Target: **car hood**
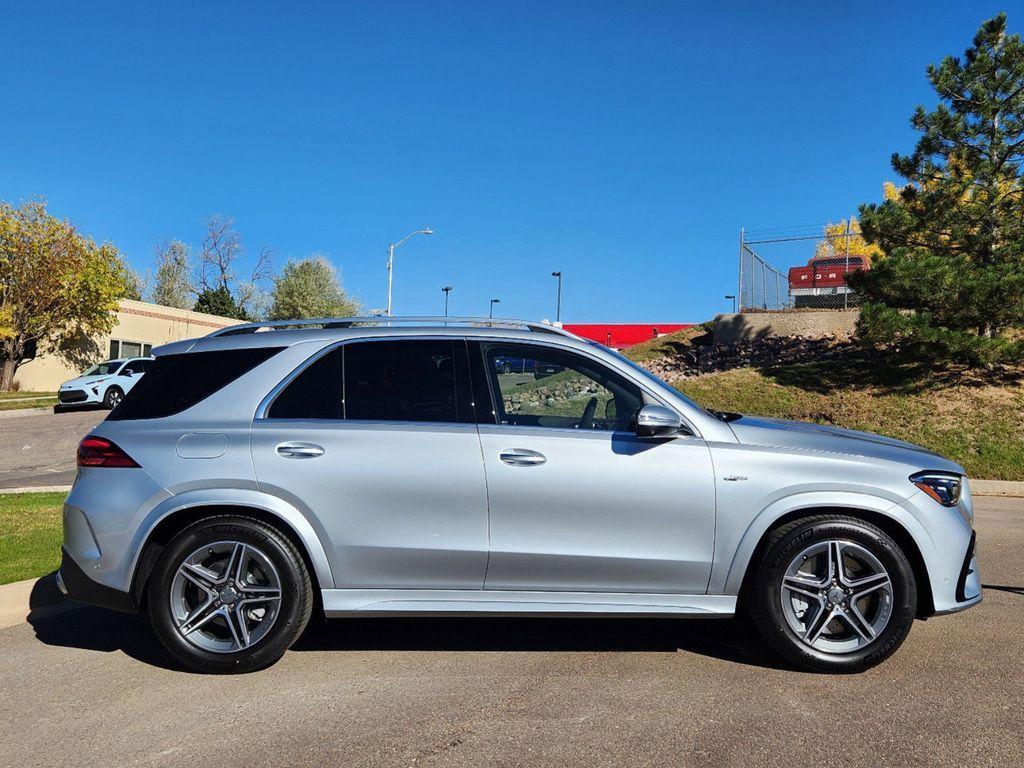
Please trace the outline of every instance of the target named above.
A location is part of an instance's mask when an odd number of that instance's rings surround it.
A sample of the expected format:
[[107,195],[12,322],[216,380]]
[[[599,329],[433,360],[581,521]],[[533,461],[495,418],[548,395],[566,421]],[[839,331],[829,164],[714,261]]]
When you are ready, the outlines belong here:
[[738,441],[744,444],[846,454],[902,463],[923,469],[939,470],[963,474],[963,468],[942,456],[914,444],[870,433],[802,422],[743,415],[729,423]]
[[112,375],[109,374],[105,375],[101,375],[81,376],[67,381],[61,384],[60,389],[64,389],[81,388],[97,382],[98,381],[109,378]]

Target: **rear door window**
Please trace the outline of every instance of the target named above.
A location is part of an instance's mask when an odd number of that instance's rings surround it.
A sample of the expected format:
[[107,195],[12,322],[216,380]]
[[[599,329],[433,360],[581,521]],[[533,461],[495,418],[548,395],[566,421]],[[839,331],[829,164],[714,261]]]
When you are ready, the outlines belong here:
[[343,419],[343,381],[342,377],[343,347],[337,347],[319,358],[302,370],[274,400],[267,414],[268,418],[309,419]]
[[410,421],[417,422],[470,422],[474,420],[466,373],[465,341],[460,340],[413,340],[358,342],[344,345],[344,411],[346,420]]

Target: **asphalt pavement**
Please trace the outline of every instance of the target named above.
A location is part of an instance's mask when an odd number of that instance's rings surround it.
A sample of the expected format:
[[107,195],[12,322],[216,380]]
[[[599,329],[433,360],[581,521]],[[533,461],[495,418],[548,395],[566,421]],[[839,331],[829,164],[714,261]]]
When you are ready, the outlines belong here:
[[0,434],[3,438],[5,449],[0,452],[0,490],[8,488],[62,485],[70,485],[74,480],[76,472],[75,461],[77,446],[81,439],[107,415],[107,410],[92,410],[72,411],[58,414],[35,410],[0,412]]
[[1016,766],[1024,764],[1024,540],[1024,499],[977,499],[979,546],[986,600],[971,611],[916,623],[907,642],[890,661],[866,673],[848,676],[809,674],[784,668],[742,621],[625,619],[410,619],[336,620],[313,627],[275,667],[246,676],[208,677],[178,670],[157,645],[144,618],[84,607],[54,616],[41,610],[26,623],[0,631],[0,766],[239,766],[328,765],[351,766],[778,766],[789,765],[924,766]]

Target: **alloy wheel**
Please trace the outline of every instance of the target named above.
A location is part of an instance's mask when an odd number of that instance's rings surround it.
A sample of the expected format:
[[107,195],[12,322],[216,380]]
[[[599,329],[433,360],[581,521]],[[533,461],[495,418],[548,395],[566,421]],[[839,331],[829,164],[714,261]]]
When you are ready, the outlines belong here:
[[204,650],[219,653],[231,653],[244,650],[256,644],[269,632],[278,616],[282,594],[281,579],[275,566],[266,554],[251,544],[235,541],[220,541],[199,547],[181,562],[171,583],[170,594],[171,615],[177,631],[190,643]]
[[780,591],[783,612],[790,628],[802,642],[821,652],[840,655],[855,652],[874,641],[889,623],[893,608],[893,585],[889,574],[876,556],[863,546],[852,541],[835,539],[817,542],[803,550],[791,561],[784,574]]

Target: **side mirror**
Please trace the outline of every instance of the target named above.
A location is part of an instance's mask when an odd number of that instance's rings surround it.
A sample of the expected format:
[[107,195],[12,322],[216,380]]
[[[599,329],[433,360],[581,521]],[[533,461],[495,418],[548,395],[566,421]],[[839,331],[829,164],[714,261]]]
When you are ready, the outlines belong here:
[[129,369],[125,371],[121,374],[127,377],[132,377],[134,372],[130,369]]
[[637,413],[636,422],[636,433],[638,437],[669,437],[678,434],[683,427],[682,419],[676,412],[664,406],[649,404],[641,407]]

